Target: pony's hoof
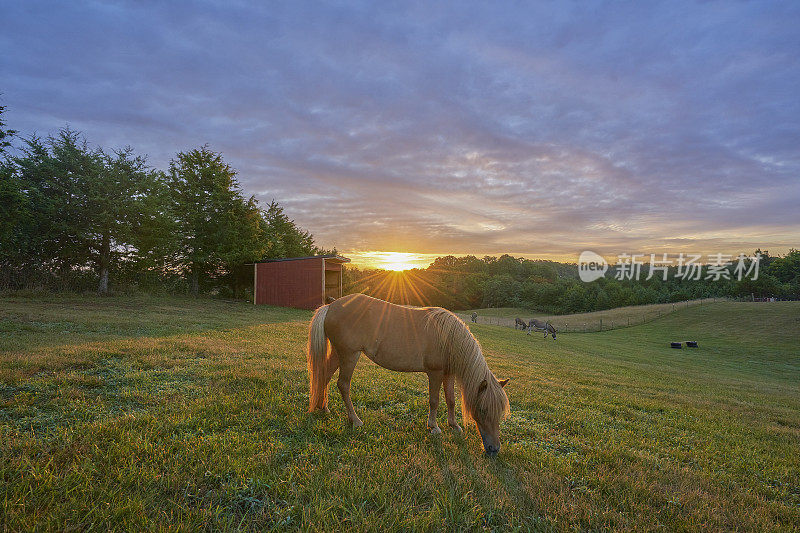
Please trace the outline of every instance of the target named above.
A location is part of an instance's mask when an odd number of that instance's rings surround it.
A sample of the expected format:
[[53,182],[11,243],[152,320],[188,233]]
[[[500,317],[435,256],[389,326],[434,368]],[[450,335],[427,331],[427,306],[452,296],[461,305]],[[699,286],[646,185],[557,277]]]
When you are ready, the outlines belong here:
[[451,428],[455,433],[459,434],[463,434],[463,431],[461,427],[457,424],[453,425],[450,425]]
[[437,425],[437,427],[429,428],[432,435],[439,435],[443,432],[442,431]]
[[363,422],[359,419],[355,420],[357,421],[351,421],[352,427],[354,428],[358,428],[362,426],[363,426]]

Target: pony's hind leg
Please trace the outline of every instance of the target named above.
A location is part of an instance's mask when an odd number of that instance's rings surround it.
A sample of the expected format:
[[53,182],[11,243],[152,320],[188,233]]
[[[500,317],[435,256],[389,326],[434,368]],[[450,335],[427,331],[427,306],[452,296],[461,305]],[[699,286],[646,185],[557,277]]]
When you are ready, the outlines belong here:
[[448,422],[449,426],[459,433],[463,431],[456,419],[455,412],[455,402],[454,379],[454,374],[449,374],[444,376],[444,392],[448,415]]
[[[338,353],[334,345],[331,342],[331,346],[325,370],[326,371],[324,385],[326,392],[328,388],[330,381],[339,367],[339,360]],[[328,394],[326,393],[323,399],[323,404],[321,407],[326,413],[330,412],[328,405]]]
[[353,407],[350,395],[350,386],[352,375],[360,355],[360,351],[347,353],[337,349],[339,357],[339,375],[337,385],[343,400],[347,413],[348,418],[354,427],[359,427],[364,424],[357,415]]
[[428,373],[429,381],[429,405],[428,426],[433,434],[440,434],[441,430],[438,426],[436,418],[439,400],[440,390],[442,385],[443,375],[441,371],[432,371]]

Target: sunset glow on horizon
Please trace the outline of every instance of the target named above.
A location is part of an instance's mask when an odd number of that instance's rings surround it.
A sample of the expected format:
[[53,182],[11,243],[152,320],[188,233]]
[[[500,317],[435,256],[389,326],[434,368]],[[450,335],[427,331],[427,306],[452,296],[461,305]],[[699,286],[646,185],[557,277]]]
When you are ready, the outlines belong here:
[[415,255],[410,253],[401,253],[389,252],[388,256],[384,262],[380,264],[382,269],[394,271],[404,271],[419,267],[414,262],[416,259]]
[[[351,250],[340,253],[351,260],[350,266],[358,268],[379,269],[395,271],[404,271],[414,269],[426,269],[436,258],[448,256],[462,257],[472,255],[481,258],[488,256],[500,257],[504,252],[499,252],[484,254],[455,253],[451,252],[429,253],[400,252],[390,251],[363,251]],[[510,254],[515,257],[521,257],[534,260],[538,259],[573,263],[577,261],[577,256],[558,254]]]
[[401,271],[410,270],[416,268],[423,269],[428,267],[435,258],[445,254],[421,254],[405,252],[371,251],[365,252],[352,251],[343,255],[351,259],[352,265],[358,268],[372,268],[395,271]]

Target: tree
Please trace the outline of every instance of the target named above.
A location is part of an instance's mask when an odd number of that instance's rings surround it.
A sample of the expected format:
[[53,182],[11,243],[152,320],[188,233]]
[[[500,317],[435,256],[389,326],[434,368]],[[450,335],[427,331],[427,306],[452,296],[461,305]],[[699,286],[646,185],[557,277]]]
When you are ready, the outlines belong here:
[[[3,243],[10,244],[18,240],[15,234],[29,215],[29,208],[22,184],[9,161],[3,160],[0,164],[0,257],[4,248]],[[9,247],[9,252],[17,247]]]
[[204,147],[180,153],[171,161],[167,183],[170,194],[170,215],[174,221],[175,232],[171,252],[172,265],[189,277],[191,294],[198,295],[201,278],[222,276],[233,263],[256,260],[265,253],[265,243],[262,233],[261,218],[254,199],[244,200],[237,182],[235,171],[224,162],[222,156]]
[[6,125],[2,118],[2,115],[5,111],[5,106],[0,106],[0,155],[4,152],[7,147],[11,146],[10,139],[12,137],[17,133],[15,130],[5,129]]
[[307,231],[300,228],[285,213],[283,208],[273,199],[267,209],[263,211],[262,228],[266,246],[266,251],[263,258],[268,259],[311,256],[327,252],[314,244],[313,235]]
[[503,274],[489,279],[484,283],[484,295],[482,307],[512,307],[518,305],[519,283],[514,280],[513,277],[507,274]]
[[[7,158],[0,159],[0,261],[4,253],[2,243],[7,243],[14,240],[13,232],[19,227],[21,221],[28,213],[27,202],[22,188],[22,184],[16,175],[14,167]],[[16,134],[15,130],[5,129],[5,123],[2,118],[6,106],[0,106],[0,155],[4,155],[5,149],[11,145],[10,138]]]
[[24,264],[27,271],[60,272],[63,286],[75,288],[65,275],[77,271],[82,277],[93,268],[99,277],[98,290],[102,295],[108,291],[109,269],[116,260],[132,254],[137,229],[154,182],[154,173],[146,168],[144,158],[135,156],[130,148],[118,151],[112,157],[99,149],[89,149],[85,140],[78,132],[66,128],[44,141],[34,136],[25,140],[21,156],[14,158],[11,172],[5,171],[0,186],[0,197],[5,200],[3,218],[13,220],[13,224],[3,224],[0,231],[11,246],[7,248],[0,247],[0,254],[8,258],[9,248],[16,251],[15,261],[19,271]]
[[101,154],[100,172],[90,175],[86,186],[87,238],[91,254],[99,274],[98,292],[105,295],[108,291],[109,270],[114,260],[123,256],[132,256],[139,230],[148,220],[154,199],[153,190],[159,186],[157,173],[147,167],[145,157],[134,155],[131,147],[117,151],[113,155]]
[[786,255],[782,257],[772,258],[772,262],[766,268],[762,263],[761,268],[767,271],[767,273],[772,275],[782,282],[787,283],[792,282],[800,278],[800,250],[791,249]]
[[556,281],[558,277],[558,273],[555,267],[551,263],[542,261],[526,261],[527,273],[530,279],[539,282],[547,282],[551,283]]
[[737,281],[735,285],[734,292],[740,296],[747,297],[753,296],[758,297],[771,297],[779,295],[782,291],[781,283],[773,276],[769,274],[760,274],[757,280],[747,277]]
[[12,159],[25,198],[29,216],[25,221],[25,226],[18,231],[16,245],[21,257],[39,262],[44,267],[60,273],[63,282],[67,283],[67,275],[74,269],[86,266],[90,259],[88,240],[89,214],[87,208],[88,186],[97,180],[102,167],[102,152],[90,150],[78,132],[66,128],[44,141],[36,137],[26,139],[20,156]]

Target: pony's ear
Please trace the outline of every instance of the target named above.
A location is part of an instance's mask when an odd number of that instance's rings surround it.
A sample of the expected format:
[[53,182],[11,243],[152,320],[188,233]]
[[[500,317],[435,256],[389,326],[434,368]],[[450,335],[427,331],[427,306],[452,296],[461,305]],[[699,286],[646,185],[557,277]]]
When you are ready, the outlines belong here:
[[484,379],[479,386],[477,394],[479,395],[484,392],[487,388],[488,385],[486,379]]
[[510,380],[510,378],[506,378],[508,379],[500,380],[499,383],[502,386],[500,387],[505,387],[506,385]]

